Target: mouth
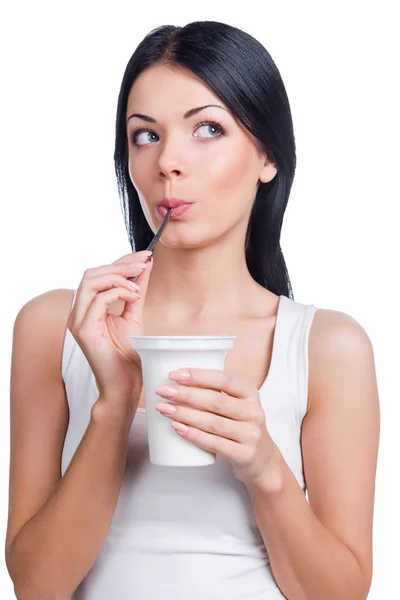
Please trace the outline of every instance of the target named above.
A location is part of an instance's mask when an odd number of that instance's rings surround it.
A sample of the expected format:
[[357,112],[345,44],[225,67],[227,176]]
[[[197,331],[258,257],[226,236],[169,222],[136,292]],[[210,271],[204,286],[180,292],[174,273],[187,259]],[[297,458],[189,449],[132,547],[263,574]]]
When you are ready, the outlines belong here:
[[168,208],[173,208],[170,219],[177,219],[191,207],[194,203],[183,200],[175,199],[164,199],[157,207],[157,211],[161,217],[165,218]]

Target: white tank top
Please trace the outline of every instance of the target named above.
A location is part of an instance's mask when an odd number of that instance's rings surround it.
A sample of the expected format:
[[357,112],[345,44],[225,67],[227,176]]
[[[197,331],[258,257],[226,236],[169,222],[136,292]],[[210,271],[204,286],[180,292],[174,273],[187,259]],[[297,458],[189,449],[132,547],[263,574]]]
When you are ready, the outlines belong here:
[[[229,461],[218,455],[215,464],[198,467],[167,467],[152,465],[149,459],[146,410],[138,408],[129,435],[129,445],[126,465],[116,510],[102,549],[93,566],[72,596],[72,600],[157,600],[281,600],[285,598],[274,580],[265,546],[254,516],[250,497],[244,484],[233,476]],[[269,372],[259,391],[266,417],[268,430],[305,493],[300,438],[302,420],[306,413],[308,392],[308,341],[310,329],[317,306],[301,304],[281,295],[278,310]],[[67,328],[62,357],[62,375],[65,383],[70,415],[62,456],[62,477],[65,472],[89,424],[91,409],[99,395],[93,372],[80,347]]]

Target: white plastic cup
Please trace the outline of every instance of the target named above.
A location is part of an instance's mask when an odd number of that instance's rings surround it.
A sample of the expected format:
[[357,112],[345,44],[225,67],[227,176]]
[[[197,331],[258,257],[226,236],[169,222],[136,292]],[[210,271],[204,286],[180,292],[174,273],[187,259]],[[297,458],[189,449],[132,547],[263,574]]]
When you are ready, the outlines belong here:
[[173,381],[169,379],[170,371],[186,368],[218,369],[223,370],[226,356],[234,344],[233,340],[238,336],[129,336],[132,341],[132,345],[141,358],[143,378],[143,383],[148,425],[148,436],[150,459],[152,464],[163,466],[203,466],[215,463],[216,455],[197,446],[193,443],[179,435],[171,426],[172,419],[162,415],[154,408],[158,402],[174,402],[156,394],[155,389],[158,385],[168,384],[173,385]]

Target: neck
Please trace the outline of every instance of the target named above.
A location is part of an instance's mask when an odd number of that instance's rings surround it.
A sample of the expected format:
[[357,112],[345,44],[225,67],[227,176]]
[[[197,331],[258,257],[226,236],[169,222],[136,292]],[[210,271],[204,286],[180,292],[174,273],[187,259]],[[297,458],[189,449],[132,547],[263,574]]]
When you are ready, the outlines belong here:
[[221,318],[227,319],[250,315],[258,310],[260,292],[265,292],[264,288],[254,281],[248,270],[245,258],[244,250],[220,247],[217,252],[213,248],[177,249],[161,246],[154,251],[154,262],[146,296],[146,305],[149,309],[159,307],[162,298],[163,313],[170,322],[183,323],[193,323]]

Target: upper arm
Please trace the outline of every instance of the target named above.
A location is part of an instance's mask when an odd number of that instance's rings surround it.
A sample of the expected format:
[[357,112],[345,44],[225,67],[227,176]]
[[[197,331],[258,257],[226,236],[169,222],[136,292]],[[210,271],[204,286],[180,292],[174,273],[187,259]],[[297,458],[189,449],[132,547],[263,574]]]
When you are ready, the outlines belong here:
[[365,575],[369,586],[372,575],[372,538],[375,480],[379,438],[380,419],[378,393],[372,344],[364,330],[351,316],[341,312],[328,310],[318,310],[315,315],[309,338],[309,409],[303,421],[302,432],[302,447],[305,476],[310,506],[322,524],[347,546],[353,553]]
[[45,504],[61,478],[61,455],[69,418],[69,413],[61,371],[62,351],[67,322],[72,302],[72,290],[54,290],[34,298],[24,305],[18,314],[14,324],[11,366],[10,403],[10,460],[9,509],[6,539],[6,558],[11,544],[21,527]]

